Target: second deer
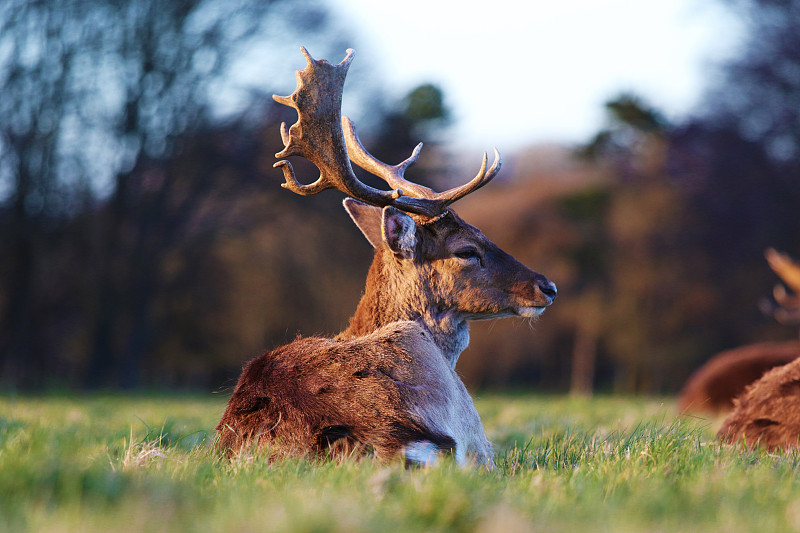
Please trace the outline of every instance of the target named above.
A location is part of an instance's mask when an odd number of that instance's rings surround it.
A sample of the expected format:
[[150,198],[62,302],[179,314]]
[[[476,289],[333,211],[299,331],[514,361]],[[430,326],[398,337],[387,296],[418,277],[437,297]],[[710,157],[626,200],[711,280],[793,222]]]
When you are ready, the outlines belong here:
[[[738,396],[752,383],[773,368],[784,365],[800,357],[800,342],[795,340],[779,342],[762,342],[739,347],[719,353],[713,357],[691,375],[681,392],[678,403],[681,412],[702,411],[717,413],[729,410],[734,407],[734,399]],[[795,295],[788,294],[783,285],[777,284],[773,292],[775,305],[764,299],[760,307],[765,314],[772,316],[782,324],[791,325],[800,325],[800,280],[800,267],[787,256],[773,249],[767,249],[765,256],[771,268],[787,285],[795,291]]]
[[[772,450],[779,449],[800,448],[800,358],[800,345],[796,346],[795,359],[787,364],[774,368],[746,388],[744,392],[733,401],[734,409],[726,419],[717,435],[720,441],[727,443],[743,443],[749,446],[758,445]],[[770,249],[766,255],[771,267],[794,292],[791,296],[782,286],[776,286],[774,293],[778,306],[772,308],[774,316],[783,323],[796,325],[800,324],[800,264],[793,261],[786,255]]]
[[[311,161],[320,171],[320,178],[308,185],[300,184],[287,160],[275,164],[283,169],[286,189],[305,196],[333,187],[349,195],[343,206],[375,250],[364,293],[347,329],[334,338],[302,338],[252,359],[245,367],[218,427],[220,447],[230,454],[252,444],[294,454],[315,455],[370,452],[382,460],[403,455],[407,461],[426,464],[433,462],[439,452],[451,451],[459,465],[473,462],[491,465],[493,452],[471,398],[455,371],[456,361],[469,342],[468,321],[507,317],[537,318],[555,299],[557,286],[501,250],[477,229],[465,222],[448,206],[489,182],[501,168],[496,150],[494,163],[488,170],[486,154],[479,172],[469,183],[441,193],[404,179],[404,171],[418,159],[421,143],[407,160],[394,166],[376,160],[362,145],[350,120],[340,115],[342,88],[353,54],[352,49],[338,66],[315,60],[302,48],[308,66],[297,72],[298,87],[292,95],[274,99],[298,111],[298,123],[280,128],[285,147],[276,157],[299,155]],[[377,190],[357,180],[350,161],[387,182],[391,191]]]

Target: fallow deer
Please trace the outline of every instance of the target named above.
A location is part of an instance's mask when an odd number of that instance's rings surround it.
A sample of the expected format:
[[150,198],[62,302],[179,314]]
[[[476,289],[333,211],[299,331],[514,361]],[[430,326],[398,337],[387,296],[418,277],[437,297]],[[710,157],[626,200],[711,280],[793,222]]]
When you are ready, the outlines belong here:
[[[289,97],[274,96],[275,100],[297,110],[299,120],[289,129],[282,123],[281,133],[285,148],[275,157],[304,156],[321,171],[318,180],[305,186],[296,179],[291,163],[282,160],[275,164],[284,171],[284,189],[306,196],[334,187],[349,196],[344,202],[345,210],[375,249],[364,293],[347,328],[334,338],[300,338],[253,359],[245,366],[218,427],[218,446],[230,454],[251,443],[294,454],[315,455],[368,452],[383,461],[402,454],[410,463],[433,463],[438,452],[451,451],[458,463],[492,464],[492,450],[470,396],[453,368],[469,341],[467,321],[513,316],[537,318],[556,296],[556,286],[542,275],[528,269],[463,220],[448,206],[486,184],[498,173],[501,161],[496,149],[494,163],[488,170],[486,153],[478,175],[466,184],[441,193],[404,179],[404,171],[418,159],[421,145],[401,164],[392,166],[375,159],[361,144],[352,122],[341,114],[342,88],[354,53],[351,49],[338,65],[314,59],[302,48],[307,64],[297,75],[297,89]],[[358,180],[349,161],[384,180],[393,190],[377,190]]]
[[[690,376],[679,397],[678,404],[681,412],[702,411],[717,413],[733,408],[733,400],[749,386],[773,368],[784,365],[800,357],[800,341],[778,341],[756,343],[724,351],[714,356]],[[764,313],[773,317],[783,324],[800,324],[800,297],[789,295],[781,284],[777,284],[773,292],[776,305],[764,300],[760,306]],[[800,295],[800,270],[787,256],[769,248],[764,254],[770,266],[796,293]]]
[[[774,368],[746,388],[745,392],[734,400],[734,409],[718,432],[718,438],[723,442],[732,443],[743,442],[749,445],[759,445],[769,449],[800,448],[800,358],[787,364]],[[774,293],[778,307],[774,309],[774,316],[783,323],[796,325],[800,324],[800,264],[792,261],[787,255],[769,249],[766,254],[771,267],[795,293],[790,296],[782,286],[776,286]],[[795,355],[800,357],[800,344]]]

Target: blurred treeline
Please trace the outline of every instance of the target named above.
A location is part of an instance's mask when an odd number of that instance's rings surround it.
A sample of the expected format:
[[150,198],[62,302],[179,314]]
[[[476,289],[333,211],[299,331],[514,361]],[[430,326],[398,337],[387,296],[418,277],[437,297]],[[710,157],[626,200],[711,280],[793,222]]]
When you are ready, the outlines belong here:
[[[0,378],[3,387],[231,387],[245,359],[299,334],[330,334],[343,328],[360,295],[372,251],[342,209],[336,192],[301,198],[280,188],[281,173],[271,167],[281,146],[277,124],[296,118],[265,95],[291,92],[290,80],[272,78],[269,60],[303,66],[294,41],[309,44],[312,54],[338,62],[352,41],[325,6],[312,1],[248,0],[8,0],[0,5]],[[731,4],[740,10],[750,32],[738,55],[715,73],[700,113],[672,124],[637,96],[624,94],[608,102],[608,126],[581,149],[541,148],[513,156],[497,182],[458,203],[458,212],[506,249],[559,284],[560,300],[532,327],[513,320],[474,325],[472,342],[458,366],[470,386],[532,386],[547,390],[676,391],[688,374],[716,351],[750,341],[797,335],[758,313],[757,303],[776,282],[761,253],[770,245],[800,258],[800,2],[741,0]],[[469,178],[436,140],[446,139],[447,111],[438,88],[422,85],[398,103],[384,96],[376,84],[352,72],[346,98],[358,94],[372,111],[361,138],[378,157],[394,164],[407,156],[417,141],[426,140],[423,160],[408,177],[434,180],[437,186]],[[247,92],[230,89],[236,71],[263,68],[262,86]],[[220,113],[225,100],[245,102],[237,113]],[[313,176],[314,170],[296,162],[299,176]]]

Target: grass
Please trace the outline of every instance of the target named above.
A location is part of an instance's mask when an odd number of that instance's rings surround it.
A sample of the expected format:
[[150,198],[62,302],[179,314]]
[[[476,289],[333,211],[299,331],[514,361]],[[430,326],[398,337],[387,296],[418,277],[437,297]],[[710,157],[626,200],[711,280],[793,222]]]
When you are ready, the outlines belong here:
[[339,464],[292,460],[269,464],[254,454],[227,462],[210,450],[215,425],[227,399],[219,396],[0,396],[0,531],[275,531],[298,532],[351,531],[467,531],[512,533],[526,531],[800,531],[800,454],[779,455],[718,446],[712,436],[720,421],[678,418],[670,401],[613,398],[581,399],[514,394],[486,394],[475,402],[498,452],[495,471],[463,470],[447,460],[430,469],[406,469],[401,465],[352,460]]

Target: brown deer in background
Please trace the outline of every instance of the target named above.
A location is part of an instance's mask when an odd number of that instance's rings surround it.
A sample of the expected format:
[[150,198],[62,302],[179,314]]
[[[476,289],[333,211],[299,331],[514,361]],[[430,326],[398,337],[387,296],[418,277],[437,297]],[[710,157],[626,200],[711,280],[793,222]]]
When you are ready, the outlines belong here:
[[[770,449],[800,447],[800,358],[799,346],[794,361],[770,370],[760,379],[746,388],[745,392],[734,400],[734,410],[725,421],[717,434],[721,441],[729,443],[743,442],[749,445],[760,445]],[[778,305],[773,315],[783,323],[796,325],[800,324],[800,264],[793,262],[788,256],[768,249],[767,257],[772,268],[795,293],[791,296],[779,285],[774,292]]]
[[[440,194],[404,179],[404,171],[418,159],[421,143],[407,160],[394,167],[376,160],[362,145],[350,120],[341,116],[342,88],[353,54],[352,49],[338,66],[313,59],[303,47],[307,68],[297,72],[298,89],[288,97],[275,96],[276,101],[298,110],[298,123],[280,130],[286,148],[275,157],[304,156],[320,170],[320,178],[308,185],[300,184],[287,160],[275,164],[284,170],[284,187],[303,196],[334,187],[351,197],[344,201],[346,211],[376,250],[364,294],[347,328],[334,338],[303,338],[265,353],[246,364],[220,423],[218,446],[232,454],[251,443],[283,453],[310,455],[371,452],[381,460],[403,454],[407,461],[428,464],[442,451],[452,451],[458,464],[473,462],[491,465],[492,451],[473,402],[453,368],[469,341],[467,321],[514,316],[531,318],[539,316],[556,296],[555,284],[515,260],[449,209],[450,204],[488,183],[500,169],[500,157],[495,150],[495,162],[488,170],[486,153],[479,174],[468,183]],[[377,190],[357,180],[350,161],[387,182],[392,191]]]
[[[744,391],[746,387],[760,378],[768,371],[775,367],[784,365],[800,357],[800,342],[795,341],[756,343],[718,353],[691,375],[680,395],[678,405],[681,412],[702,411],[717,413],[732,409],[734,399]],[[776,318],[781,324],[800,325],[800,297],[788,294],[782,285],[777,284],[773,292],[777,306],[766,300],[760,306],[763,312]],[[767,249],[765,256],[771,268],[796,294],[800,294],[800,268],[785,255],[771,249]]]

